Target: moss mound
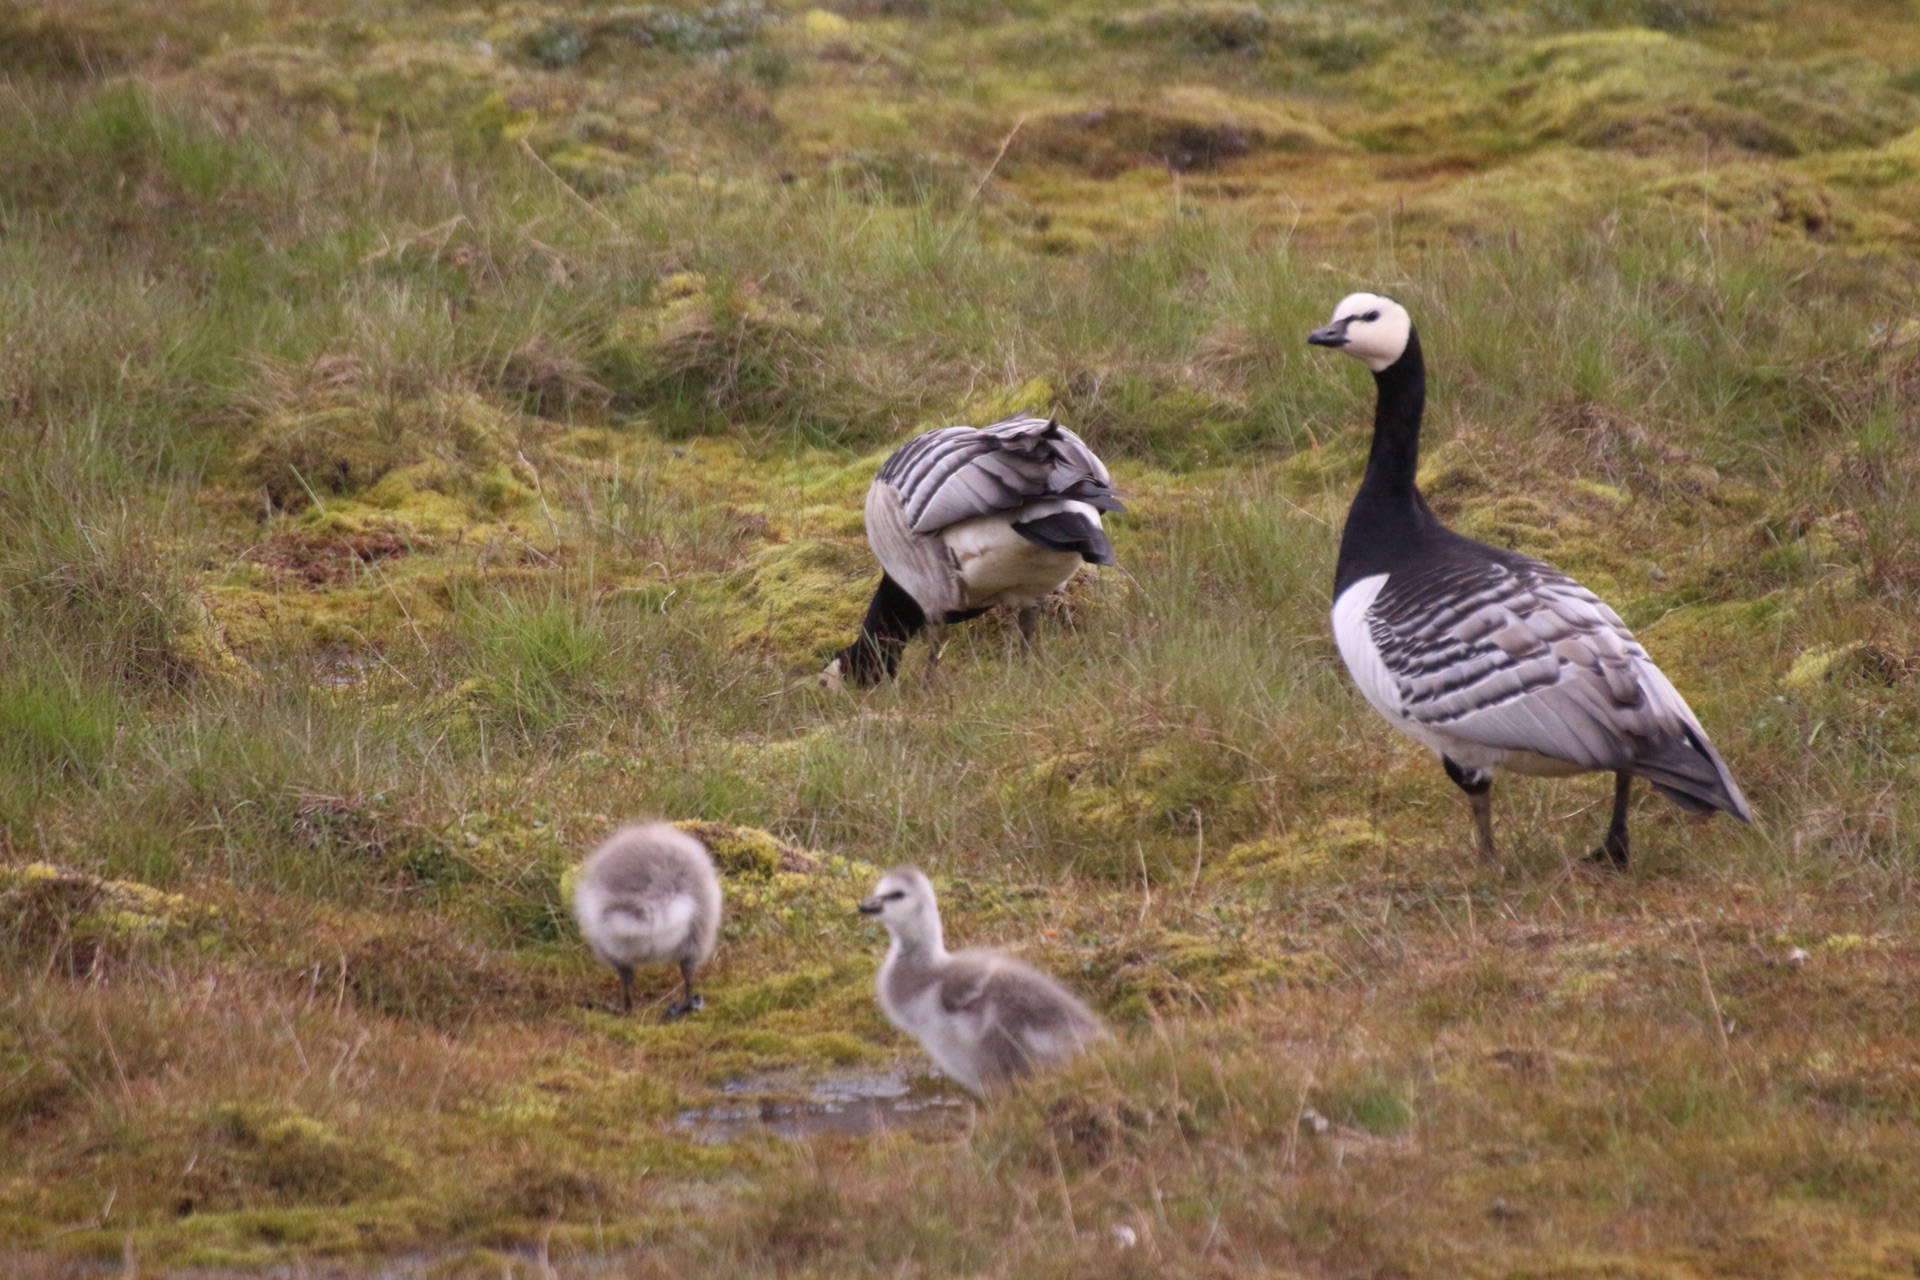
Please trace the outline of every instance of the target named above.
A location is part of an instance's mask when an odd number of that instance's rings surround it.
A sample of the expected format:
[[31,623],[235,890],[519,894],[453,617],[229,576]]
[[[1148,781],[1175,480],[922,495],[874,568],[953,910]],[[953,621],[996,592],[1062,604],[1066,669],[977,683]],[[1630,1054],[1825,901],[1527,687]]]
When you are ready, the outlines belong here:
[[182,1176],[174,1205],[178,1214],[239,1210],[270,1205],[343,1205],[369,1198],[390,1187],[402,1170],[401,1164],[375,1144],[344,1137],[330,1124],[300,1112],[246,1104],[217,1107],[201,1126],[197,1158]]
[[1084,966],[1099,993],[1099,1004],[1117,1018],[1129,1020],[1177,1010],[1221,1012],[1287,981],[1321,981],[1328,975],[1326,958],[1315,953],[1288,953],[1270,939],[1258,940],[1246,936],[1204,935],[1176,929],[1150,928],[1136,932],[1101,949]]
[[764,648],[788,662],[824,662],[829,654],[852,640],[871,589],[875,569],[869,549],[849,539],[799,538],[766,546],[739,571],[728,576],[728,590],[715,601],[728,621],[729,635],[736,646]]
[[530,422],[469,392],[447,390],[388,397],[360,383],[357,363],[347,362],[340,372],[292,389],[262,410],[233,458],[231,477],[275,511],[298,512],[315,506],[324,514],[328,497],[361,497],[380,509],[397,510],[424,491],[463,501],[478,519],[530,500],[533,493],[515,467],[522,449],[533,442]]
[[683,820],[671,824],[701,841],[707,847],[722,875],[766,878],[780,872],[805,873],[817,870],[823,865],[820,856],[761,829],[700,820]]
[[49,964],[75,976],[90,974],[113,957],[125,957],[144,944],[194,939],[204,935],[217,919],[216,912],[185,897],[130,880],[110,880],[44,863],[34,863],[15,868],[0,867],[0,950],[25,964]]
[[823,321],[753,283],[717,289],[699,272],[680,272],[657,283],[648,306],[618,312],[602,339],[596,373],[613,391],[619,404],[652,412],[663,427],[685,431],[739,426],[748,421],[804,417],[822,385],[817,352]]
[[579,995],[555,976],[518,962],[511,956],[461,939],[438,925],[422,931],[385,931],[346,946],[335,958],[345,988],[357,1006],[376,1013],[447,1030],[458,1030],[472,1023],[541,1017],[564,1005],[569,995]]
[[1564,139],[1584,147],[1638,153],[1732,151],[1783,157],[1882,142],[1913,126],[1920,103],[1892,86],[1883,69],[1860,63],[1834,63],[1819,70],[1747,65],[1700,44],[1654,30],[1627,29],[1562,36],[1538,42],[1510,64],[1505,99],[1519,107],[1513,118],[1540,139]]
[[1284,152],[1339,148],[1340,144],[1327,129],[1274,103],[1232,97],[1210,88],[1182,87],[1166,90],[1151,102],[1107,105],[1081,111],[1051,114],[1030,122],[1016,139],[1008,155],[1012,163],[1076,168],[1098,179],[1141,167],[1187,172],[1210,171],[1259,152]]

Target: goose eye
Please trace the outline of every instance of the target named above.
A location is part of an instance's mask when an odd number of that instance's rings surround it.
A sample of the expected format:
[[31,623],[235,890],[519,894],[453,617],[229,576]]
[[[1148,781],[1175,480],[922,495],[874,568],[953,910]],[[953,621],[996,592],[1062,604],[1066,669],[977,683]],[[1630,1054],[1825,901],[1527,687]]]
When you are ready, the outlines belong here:
[[1380,319],[1380,313],[1376,310],[1367,313],[1360,318],[1364,322],[1373,322]]
[[900,890],[895,890],[881,895],[883,900],[890,901],[903,899],[906,895],[904,891]]

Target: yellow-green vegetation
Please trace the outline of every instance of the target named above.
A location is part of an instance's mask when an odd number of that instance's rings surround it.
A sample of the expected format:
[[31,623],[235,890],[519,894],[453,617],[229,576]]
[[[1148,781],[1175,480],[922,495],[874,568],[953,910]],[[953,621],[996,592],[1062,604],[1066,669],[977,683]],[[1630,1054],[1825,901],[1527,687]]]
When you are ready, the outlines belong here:
[[[0,449],[0,1272],[29,1277],[282,1270],[343,1275],[1911,1276],[1920,1265],[1920,806],[1912,774],[1920,749],[1920,19],[1890,0],[1474,0],[1465,4],[868,0],[446,5],[419,0],[66,0],[0,10]],[[1641,799],[1631,875],[1583,871],[1608,789],[1595,778],[1499,787],[1505,874],[1474,860],[1465,805],[1428,756],[1381,725],[1351,689],[1326,632],[1339,517],[1364,463],[1371,384],[1302,340],[1355,287],[1404,299],[1426,337],[1433,382],[1422,480],[1437,511],[1469,534],[1552,558],[1609,599],[1693,704],[1757,806],[1752,829]],[[1055,411],[1108,458],[1131,507],[1110,525],[1124,571],[1083,575],[1050,613],[1035,658],[995,616],[956,629],[940,678],[835,697],[808,678],[853,634],[875,579],[859,508],[879,460],[914,430]],[[851,911],[884,868],[911,860],[935,876],[951,943],[1008,945],[1087,995],[1118,1035],[1073,1069],[969,1117],[877,1011],[870,986],[884,939]],[[566,877],[617,824],[658,815],[706,840],[726,881],[727,919],[699,1016],[664,1024],[675,975],[648,974],[634,1019],[574,933]],[[876,1136],[810,1100],[899,1093],[898,1129]]]

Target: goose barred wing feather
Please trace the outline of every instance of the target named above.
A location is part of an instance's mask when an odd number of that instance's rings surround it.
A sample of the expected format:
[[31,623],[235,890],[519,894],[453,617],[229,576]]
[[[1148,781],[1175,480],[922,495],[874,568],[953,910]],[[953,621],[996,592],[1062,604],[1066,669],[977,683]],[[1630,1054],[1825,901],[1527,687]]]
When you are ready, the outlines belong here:
[[1104,465],[1077,435],[1050,419],[1023,417],[1006,420],[981,429],[956,425],[923,434],[904,445],[884,463],[876,479],[898,490],[909,526],[915,534],[929,534],[968,519],[1020,507],[1036,500],[1068,498],[1084,501],[1103,511],[1123,510]]
[[1624,770],[1644,777],[1687,809],[1720,809],[1751,819],[1744,797],[1686,703],[1611,608],[1569,576],[1545,562],[1511,554],[1497,558],[1465,557],[1388,578],[1367,613],[1368,633],[1394,683],[1400,714],[1441,736],[1497,751],[1530,754],[1592,770]]

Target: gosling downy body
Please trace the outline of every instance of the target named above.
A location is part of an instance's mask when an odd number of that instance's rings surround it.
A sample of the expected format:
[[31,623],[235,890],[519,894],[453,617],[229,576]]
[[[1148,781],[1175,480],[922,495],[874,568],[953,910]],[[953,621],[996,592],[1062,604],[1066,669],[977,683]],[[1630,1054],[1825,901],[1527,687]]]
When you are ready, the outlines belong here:
[[714,954],[722,915],[722,891],[710,856],[699,840],[663,822],[621,828],[587,859],[574,882],[573,903],[579,927],[596,957],[616,970],[621,982],[623,1012],[632,1013],[634,968],[639,965],[673,963],[679,967],[684,989],[682,998],[667,1010],[669,1021],[704,1007],[704,998],[694,992],[694,971]]
[[1595,858],[1623,868],[1629,863],[1628,803],[1631,780],[1639,776],[1689,812],[1723,811],[1750,822],[1748,802],[1688,705],[1611,608],[1557,567],[1517,552],[1477,542],[1446,528],[1415,487],[1426,378],[1419,337],[1405,308],[1381,294],[1357,293],[1340,301],[1330,322],[1307,340],[1361,360],[1373,371],[1377,390],[1375,426],[1367,470],[1347,515],[1336,571],[1331,623],[1341,655],[1363,695],[1390,724],[1436,751],[1448,775],[1470,798],[1481,853],[1495,860],[1489,789],[1497,769],[1544,777],[1600,770],[1616,774],[1612,820]]
[[890,934],[889,948],[878,975],[878,998],[891,1023],[919,1041],[942,1070],[978,1096],[1006,1088],[1036,1070],[1065,1061],[1108,1033],[1098,1019],[1081,1001],[1052,978],[1014,958],[989,950],[946,951],[933,885],[919,869],[908,866],[890,871],[859,906],[860,913],[879,919]]

